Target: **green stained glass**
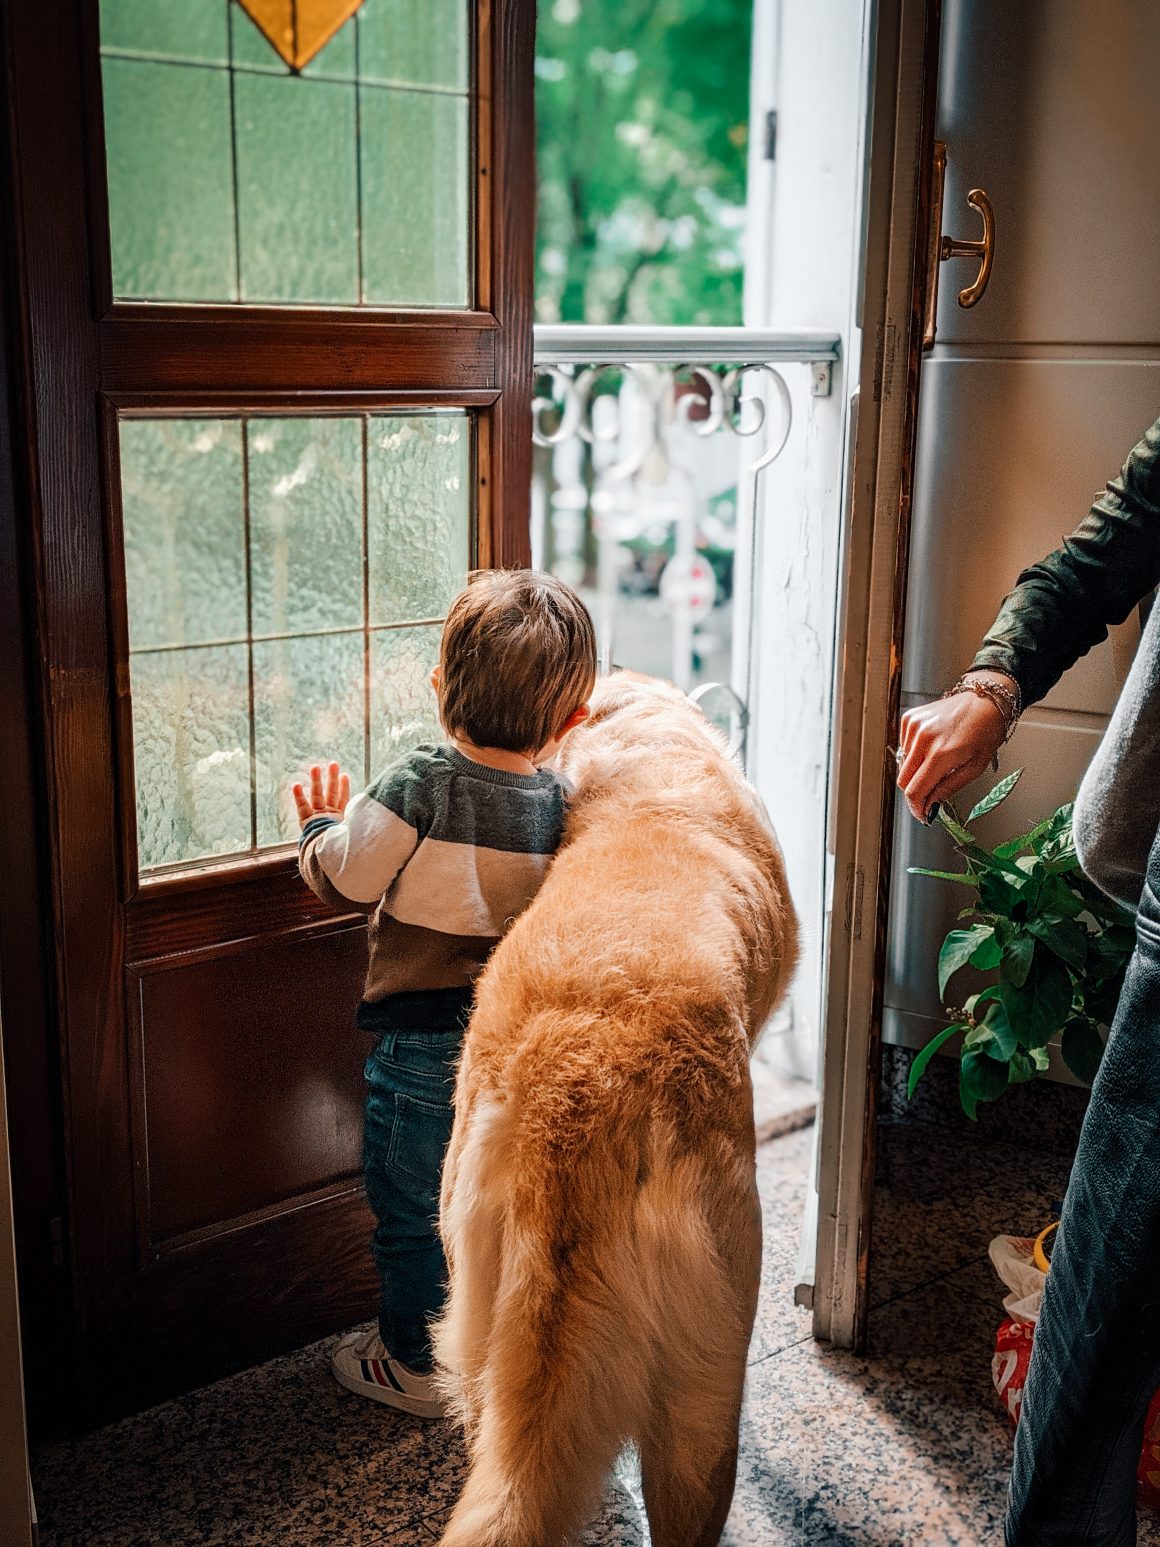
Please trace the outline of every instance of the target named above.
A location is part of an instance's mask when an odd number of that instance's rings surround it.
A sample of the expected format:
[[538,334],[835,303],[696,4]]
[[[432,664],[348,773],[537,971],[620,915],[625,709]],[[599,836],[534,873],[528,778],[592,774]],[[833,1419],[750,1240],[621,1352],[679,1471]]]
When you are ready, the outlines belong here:
[[362,423],[358,418],[280,418],[250,420],[247,428],[250,507],[250,549],[253,632],[255,636],[360,626],[363,620]]
[[245,527],[240,423],[228,420],[122,420],[120,427],[123,527],[130,644],[133,649],[244,639],[246,631]]
[[356,304],[359,296],[357,179],[355,145],[355,87],[340,84],[272,76],[238,74],[235,79],[239,222],[242,299],[252,301],[289,301]]
[[106,147],[114,293],[119,297],[201,301],[237,299],[234,213],[228,72],[201,67],[151,63],[107,56],[103,62]]
[[247,650],[243,644],[221,648],[148,652],[131,658],[131,675],[139,861],[141,870],[246,850],[250,845],[250,773]]
[[468,0],[427,0],[419,6],[411,0],[367,0],[359,14],[359,60],[361,80],[442,87],[466,92],[469,79]]
[[463,307],[469,303],[468,191],[468,116],[466,99],[438,93],[378,88],[361,93],[364,299],[371,304]]
[[336,759],[351,776],[352,787],[357,791],[365,782],[365,707],[364,633],[353,633],[254,643],[255,722],[255,751],[257,786],[257,840],[260,847],[296,840],[299,830],[291,793],[293,782],[303,778],[312,763]]
[[103,0],[100,9],[101,48],[142,56],[191,62],[224,64],[228,61],[227,9],[221,0]]
[[464,586],[469,565],[471,492],[470,433],[465,415],[372,417],[368,430],[368,523],[370,616],[372,624],[395,623],[443,616],[455,594]]
[[437,662],[441,629],[437,626],[418,628],[391,629],[371,634],[371,777],[399,756],[420,743],[441,740],[435,695],[430,683],[431,671]]

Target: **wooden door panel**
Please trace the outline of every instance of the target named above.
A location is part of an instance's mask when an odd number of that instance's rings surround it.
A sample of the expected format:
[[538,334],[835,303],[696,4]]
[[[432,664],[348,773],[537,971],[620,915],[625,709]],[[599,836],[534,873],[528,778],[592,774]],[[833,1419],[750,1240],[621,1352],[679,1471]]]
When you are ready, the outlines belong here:
[[127,1003],[136,1067],[134,1075],[143,1126],[137,1148],[145,1163],[147,1252],[171,1250],[175,1239],[216,1223],[228,1231],[239,1217],[357,1176],[360,1163],[363,1035],[352,1026],[351,1007],[359,998],[366,960],[365,931],[357,926],[307,937],[259,938],[129,969]]

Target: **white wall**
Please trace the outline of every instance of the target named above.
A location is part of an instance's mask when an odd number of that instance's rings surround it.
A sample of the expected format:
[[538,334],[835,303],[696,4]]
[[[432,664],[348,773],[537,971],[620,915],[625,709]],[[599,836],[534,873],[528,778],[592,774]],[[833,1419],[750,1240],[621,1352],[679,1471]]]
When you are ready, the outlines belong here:
[[[811,397],[809,368],[785,368],[796,420],[784,453],[763,475],[757,505],[753,625],[748,686],[752,723],[750,769],[778,828],[803,929],[803,957],[791,999],[791,1025],[766,1037],[761,1055],[781,1071],[816,1079],[820,1039],[823,927],[825,904],[825,838],[833,649],[849,382],[840,363],[828,397]],[[857,280],[855,215],[859,205],[865,106],[864,0],[755,0],[749,179],[750,208],[745,305],[745,325],[790,330],[818,328],[841,333],[843,361],[859,358],[853,318]],[[764,159],[768,110],[778,112],[775,160]]]

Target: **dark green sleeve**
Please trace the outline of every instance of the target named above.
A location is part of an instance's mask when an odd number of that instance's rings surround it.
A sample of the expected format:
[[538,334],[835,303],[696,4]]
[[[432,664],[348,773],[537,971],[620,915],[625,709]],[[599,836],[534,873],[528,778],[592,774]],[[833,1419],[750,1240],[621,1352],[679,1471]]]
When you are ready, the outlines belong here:
[[1094,501],[1087,516],[1054,553],[1025,570],[1005,600],[972,665],[1004,671],[1019,683],[1024,705],[1039,701],[1083,654],[1107,637],[1109,625],[1123,622],[1134,606],[1160,582],[1160,419],[1131,451],[1119,477]]

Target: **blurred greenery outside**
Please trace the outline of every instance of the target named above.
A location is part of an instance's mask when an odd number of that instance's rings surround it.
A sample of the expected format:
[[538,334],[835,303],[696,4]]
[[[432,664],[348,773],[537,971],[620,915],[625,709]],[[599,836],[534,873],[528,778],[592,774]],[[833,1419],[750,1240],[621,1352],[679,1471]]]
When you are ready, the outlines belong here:
[[725,325],[741,323],[752,0],[541,0],[538,11],[536,82],[539,200],[536,254],[536,317],[541,322],[680,325]]
[[[742,317],[753,0],[539,0],[536,51],[538,214],[536,249],[536,321],[543,323],[682,326],[740,325]],[[618,650],[620,662],[669,675],[669,623],[657,595],[661,572],[674,550],[674,532],[653,523],[620,546]],[[718,588],[714,622],[693,645],[696,675],[729,676],[736,487],[710,493],[697,513],[696,547],[712,565]],[[573,559],[557,550],[550,522],[543,560],[575,583],[581,579]],[[589,509],[586,513],[582,564],[585,589],[595,581],[596,546]],[[537,453],[537,473],[555,494],[551,455]],[[591,494],[591,457],[586,452],[582,477]]]

